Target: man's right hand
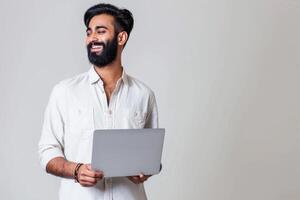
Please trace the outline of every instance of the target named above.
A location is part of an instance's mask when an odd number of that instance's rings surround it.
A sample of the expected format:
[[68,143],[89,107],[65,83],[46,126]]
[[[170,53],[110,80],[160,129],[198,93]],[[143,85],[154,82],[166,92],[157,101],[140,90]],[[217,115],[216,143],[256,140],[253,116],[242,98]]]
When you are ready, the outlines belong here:
[[97,184],[97,181],[101,180],[103,177],[103,172],[99,171],[94,171],[91,166],[90,164],[84,164],[79,168],[78,173],[78,181],[82,186],[89,187],[93,186]]

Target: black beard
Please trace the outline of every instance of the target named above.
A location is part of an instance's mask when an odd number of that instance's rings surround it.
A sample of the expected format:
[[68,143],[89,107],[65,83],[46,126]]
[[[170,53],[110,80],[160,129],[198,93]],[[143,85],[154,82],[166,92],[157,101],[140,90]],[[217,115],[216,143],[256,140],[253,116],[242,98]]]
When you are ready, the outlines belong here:
[[[117,40],[117,36],[113,36],[115,37],[110,41],[105,42],[107,43],[101,42],[90,42],[87,46],[88,60],[89,58],[90,63],[100,68],[105,66],[111,63],[115,60],[117,53],[117,49],[118,45]],[[92,45],[98,45],[103,47],[102,52],[98,56],[95,52],[91,52]]]

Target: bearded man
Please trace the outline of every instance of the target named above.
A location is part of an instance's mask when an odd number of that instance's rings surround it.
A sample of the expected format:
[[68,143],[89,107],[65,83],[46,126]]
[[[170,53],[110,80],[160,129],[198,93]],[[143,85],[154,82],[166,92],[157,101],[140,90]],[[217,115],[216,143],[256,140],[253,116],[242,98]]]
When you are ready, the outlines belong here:
[[121,55],[130,35],[134,22],[132,13],[126,9],[121,9],[110,4],[101,3],[89,8],[84,15],[84,21],[86,28],[86,42],[88,58],[92,65],[88,72],[81,74],[69,79],[62,81],[55,86],[51,94],[45,113],[41,137],[39,143],[39,151],[41,166],[49,173],[61,177],[59,200],[143,200],[147,199],[143,184],[149,177],[142,174],[138,176],[110,178],[103,178],[103,172],[93,170],[91,166],[92,134],[95,129],[121,129],[144,128],[158,128],[158,115],[156,101],[153,91],[143,83],[127,74],[121,62]]

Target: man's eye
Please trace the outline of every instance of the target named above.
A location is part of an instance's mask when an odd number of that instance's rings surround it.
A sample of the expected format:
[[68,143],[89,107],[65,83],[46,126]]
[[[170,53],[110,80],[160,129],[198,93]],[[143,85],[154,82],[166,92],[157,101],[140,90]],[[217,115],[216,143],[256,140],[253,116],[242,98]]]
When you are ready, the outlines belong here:
[[102,30],[104,31],[97,31],[98,34],[103,34],[107,31]]
[[90,32],[86,32],[86,35],[89,36],[92,34]]

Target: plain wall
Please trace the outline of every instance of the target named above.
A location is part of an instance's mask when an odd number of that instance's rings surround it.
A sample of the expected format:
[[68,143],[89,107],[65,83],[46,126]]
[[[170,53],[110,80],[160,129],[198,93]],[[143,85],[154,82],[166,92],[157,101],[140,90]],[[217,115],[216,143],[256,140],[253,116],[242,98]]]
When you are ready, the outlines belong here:
[[[300,200],[300,125],[300,95],[299,91],[300,79],[300,0],[188,0],[176,1],[166,0],[160,1],[120,0],[110,2],[130,9],[135,16],[135,26],[123,55],[123,63],[127,72],[149,85],[155,92],[159,108],[160,126],[167,129],[163,157],[163,170],[161,174],[151,178],[145,185],[150,200],[181,199],[230,200]],[[59,81],[88,70],[89,66],[84,43],[85,29],[82,18],[86,9],[98,2],[89,0],[76,1],[2,0],[0,4],[0,95],[0,173],[0,199],[7,200],[27,199],[32,200],[57,200],[59,179],[43,172],[39,164],[37,146],[40,135],[44,111],[52,87]]]

